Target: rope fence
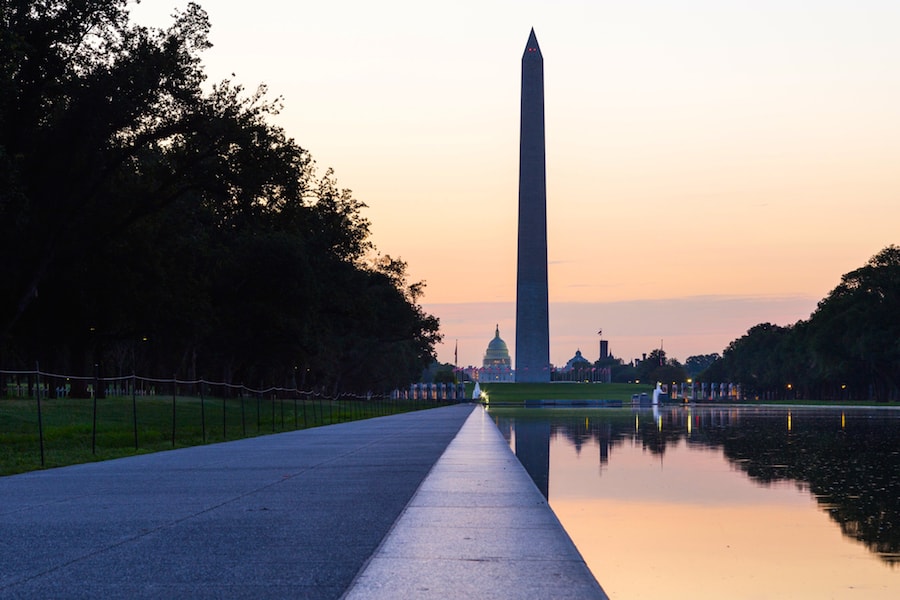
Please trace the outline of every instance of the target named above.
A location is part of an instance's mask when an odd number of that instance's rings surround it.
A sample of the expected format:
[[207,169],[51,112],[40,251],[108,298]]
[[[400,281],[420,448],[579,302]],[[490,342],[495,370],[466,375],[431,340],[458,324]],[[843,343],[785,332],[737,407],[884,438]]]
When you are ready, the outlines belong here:
[[229,440],[269,433],[277,433],[417,410],[455,403],[460,400],[395,391],[389,394],[343,394],[333,396],[294,387],[262,386],[257,387],[198,379],[164,379],[138,376],[94,377],[63,375],[41,371],[39,367],[31,371],[0,370],[0,475],[46,467]]

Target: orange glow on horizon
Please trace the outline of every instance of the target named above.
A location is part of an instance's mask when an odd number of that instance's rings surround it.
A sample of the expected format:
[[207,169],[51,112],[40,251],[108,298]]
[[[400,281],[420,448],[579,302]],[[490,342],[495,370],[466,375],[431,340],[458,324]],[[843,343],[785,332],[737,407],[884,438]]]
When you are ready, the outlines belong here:
[[[817,8],[815,20],[793,3],[685,3],[651,0],[639,3],[529,2],[510,12],[508,2],[462,0],[440,10],[403,1],[300,4],[279,0],[267,5],[207,0],[213,47],[201,55],[211,84],[226,78],[252,89],[261,81],[284,100],[284,109],[272,119],[312,154],[321,171],[333,166],[339,185],[364,203],[378,251],[407,261],[411,281],[426,281],[423,305],[436,306],[446,343],[438,347],[440,361],[452,362],[452,340],[461,339],[461,364],[478,364],[494,323],[515,320],[513,311],[486,310],[482,304],[515,302],[520,60],[532,25],[540,39],[545,71],[549,283],[551,305],[593,305],[598,310],[571,323],[551,317],[551,361],[562,365],[580,345],[585,350],[601,320],[615,355],[629,360],[653,348],[651,341],[664,335],[674,358],[719,351],[760,321],[786,325],[806,317],[844,275],[899,238],[895,227],[900,220],[900,73],[894,57],[900,56],[899,14],[896,2],[832,3]],[[715,312],[697,298],[804,298],[805,306],[757,305],[717,321],[715,332],[696,321]],[[128,7],[138,23],[165,27],[171,24],[169,3],[145,2]],[[637,314],[615,319],[610,304],[632,303]],[[642,333],[642,323],[664,316],[654,332]],[[681,300],[685,306],[652,306],[658,300]],[[578,323],[584,332],[560,331]]]
[[891,600],[900,594],[900,574],[879,559],[860,542],[843,535],[840,528],[819,505],[807,489],[791,481],[762,485],[729,467],[720,449],[689,448],[685,440],[667,447],[664,458],[648,452],[641,443],[628,440],[618,446],[599,474],[593,464],[584,464],[601,453],[596,440],[582,441],[578,452],[568,440],[551,440],[549,503],[606,593],[612,598],[684,598],[694,600],[719,600],[727,586],[727,597],[740,600],[766,597],[802,600],[860,595],[868,600]]

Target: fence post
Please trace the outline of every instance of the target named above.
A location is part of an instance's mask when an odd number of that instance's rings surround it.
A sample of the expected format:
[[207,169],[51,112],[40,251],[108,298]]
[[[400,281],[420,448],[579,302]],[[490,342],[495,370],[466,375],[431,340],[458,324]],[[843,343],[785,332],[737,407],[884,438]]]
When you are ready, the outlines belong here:
[[132,377],[131,394],[132,398],[133,412],[133,428],[134,434],[135,450],[137,451],[139,447],[138,444],[138,427],[136,401],[136,376],[133,371]]
[[93,407],[92,430],[92,454],[96,455],[96,440],[97,418],[97,399],[99,391],[99,364],[95,363],[94,368],[93,391],[92,395],[93,397]]
[[172,387],[172,446],[174,447],[176,443],[176,396],[177,388],[176,379],[173,374]]
[[201,408],[201,421],[202,439],[203,443],[206,443],[205,406],[203,392],[203,381],[200,377],[199,384],[199,392]]
[[245,405],[245,398],[242,392],[240,396],[241,406],[241,414],[242,434],[245,438],[247,435],[246,428]]
[[257,433],[259,433],[261,428],[261,392],[256,394],[257,421]]
[[39,362],[36,361],[35,365],[36,367],[36,377],[38,384],[38,392],[36,396],[37,400],[38,417],[39,437],[41,463],[41,467],[45,466],[44,439],[42,421],[42,414],[40,390],[40,373]]

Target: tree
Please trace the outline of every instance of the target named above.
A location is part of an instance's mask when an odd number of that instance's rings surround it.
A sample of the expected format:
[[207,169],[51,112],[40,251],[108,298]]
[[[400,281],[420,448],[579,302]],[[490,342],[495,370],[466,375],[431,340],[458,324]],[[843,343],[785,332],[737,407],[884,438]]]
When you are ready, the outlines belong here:
[[36,297],[43,283],[90,251],[108,235],[179,197],[181,192],[193,186],[198,167],[231,142],[218,119],[209,118],[215,103],[202,99],[199,86],[203,79],[198,53],[207,47],[208,17],[197,5],[191,3],[166,32],[130,25],[124,0],[40,0],[29,2],[4,2],[0,14],[4,25],[2,63],[4,85],[0,124],[0,181],[5,182],[0,205],[0,252],[18,259],[3,262],[4,292],[0,298],[0,333],[7,334]]
[[660,367],[665,365],[666,359],[665,351],[661,349],[654,349],[649,353],[645,359],[640,361],[636,366],[637,376],[641,381],[649,382],[656,381],[652,375],[654,371]]
[[783,375],[777,350],[789,332],[787,328],[767,323],[763,323],[750,328],[746,335],[730,343],[723,353],[723,357],[728,366],[727,371],[730,380],[738,382],[743,386],[746,392],[765,392],[782,389],[788,381]]
[[643,382],[652,383],[658,382],[665,383],[680,383],[685,381],[687,376],[683,366],[676,359],[667,359],[665,351],[661,349],[655,349],[648,354],[646,359],[641,361],[636,367],[638,379]]
[[456,367],[450,363],[441,363],[435,360],[425,368],[419,377],[419,381],[423,383],[443,383],[447,384],[452,383],[454,384],[460,381],[461,372],[457,373]]
[[695,378],[699,381],[709,383],[721,383],[729,380],[724,359],[719,357]]
[[0,356],[19,364],[52,363],[66,370],[91,371],[94,364],[123,373],[138,362],[155,374],[221,375],[226,381],[295,383],[334,391],[384,389],[412,382],[432,359],[440,337],[438,320],[418,305],[424,283],[407,283],[405,262],[387,257],[375,259],[364,204],[338,185],[331,169],[318,179],[311,156],[268,119],[280,109],[280,100],[268,101],[264,85],[250,93],[226,80],[203,92],[199,53],[208,47],[209,22],[203,10],[191,3],[165,31],[131,24],[124,0],[38,0],[0,3],[0,70],[0,268]]
[[676,359],[670,359],[666,364],[656,369],[652,372],[650,381],[665,383],[682,383],[686,381],[687,377],[686,373],[682,365]]
[[[802,322],[792,326],[781,326],[765,323],[750,328],[746,335],[730,343],[723,353],[721,369],[728,381],[740,383],[745,395],[769,398],[792,398],[808,394],[813,379],[810,372],[802,334]],[[714,363],[717,368],[721,365]]]
[[685,370],[690,377],[695,378],[717,361],[721,356],[717,353],[710,354],[689,356],[686,360],[684,366]]
[[857,395],[865,396],[865,390],[858,388],[870,381],[873,385],[873,392],[876,398],[883,400],[895,395],[900,385],[900,321],[897,316],[900,305],[900,247],[892,245],[882,250],[861,267],[842,276],[841,281],[818,306],[809,321],[809,343],[818,371],[834,384],[851,382],[857,389]]
[[617,383],[629,383],[639,379],[636,368],[630,363],[621,362],[618,366],[612,366],[611,377],[612,382]]
[[716,360],[700,376],[705,382],[731,381],[740,383],[746,395],[766,398],[801,397],[828,399],[894,399],[900,396],[900,321],[896,316],[900,307],[900,247],[892,245],[882,250],[861,267],[842,276],[841,281],[820,303],[809,319],[786,327],[765,323],[750,328],[747,334],[729,344],[720,360]]

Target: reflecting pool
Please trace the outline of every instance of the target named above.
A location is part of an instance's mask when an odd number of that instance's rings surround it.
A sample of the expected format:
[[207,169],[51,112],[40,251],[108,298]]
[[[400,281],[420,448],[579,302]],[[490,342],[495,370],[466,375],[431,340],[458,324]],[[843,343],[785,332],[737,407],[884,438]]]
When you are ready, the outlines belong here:
[[664,406],[659,409],[490,409],[489,413],[543,493],[606,592],[614,599],[829,598],[900,599],[900,411],[851,409]]

